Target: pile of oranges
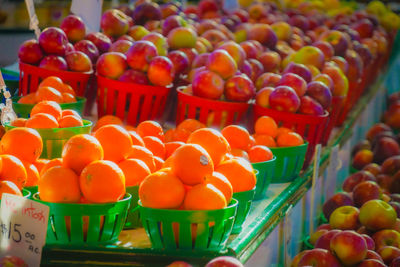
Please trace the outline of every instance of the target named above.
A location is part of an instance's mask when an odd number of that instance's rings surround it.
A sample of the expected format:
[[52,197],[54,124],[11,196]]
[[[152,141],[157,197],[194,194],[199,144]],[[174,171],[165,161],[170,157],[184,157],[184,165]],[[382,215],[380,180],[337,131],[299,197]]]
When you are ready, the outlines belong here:
[[64,83],[60,78],[53,76],[49,76],[43,80],[40,84],[36,92],[28,94],[22,97],[18,101],[18,103],[25,104],[35,104],[41,101],[47,100],[48,101],[54,101],[58,103],[71,103],[76,102],[76,94],[73,88],[69,85]]
[[29,119],[19,118],[11,122],[11,126],[20,127],[26,127],[38,129],[51,128],[57,128],[76,127],[83,126],[83,122],[81,117],[78,112],[68,109],[62,110],[60,106],[57,102],[44,100],[38,103],[32,108]]

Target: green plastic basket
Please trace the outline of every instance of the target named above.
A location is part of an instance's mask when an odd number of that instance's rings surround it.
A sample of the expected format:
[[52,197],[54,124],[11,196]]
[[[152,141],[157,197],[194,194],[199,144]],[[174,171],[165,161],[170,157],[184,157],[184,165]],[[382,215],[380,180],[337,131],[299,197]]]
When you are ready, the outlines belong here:
[[357,169],[350,165],[349,168],[349,173],[350,175],[355,173],[359,171],[361,171]]
[[146,232],[149,237],[152,244],[153,248],[157,249],[177,251],[219,251],[224,248],[231,233],[238,204],[237,200],[232,200],[229,206],[223,209],[213,210],[180,210],[158,209],[143,207],[139,200],[139,207],[141,220]]
[[310,242],[310,236],[307,236],[303,241],[304,248],[305,250],[309,250],[314,249],[314,244],[313,246]]
[[126,187],[126,192],[130,194],[131,196],[131,201],[124,229],[131,229],[135,228],[142,227],[142,224],[140,220],[140,214],[138,204],[139,196],[138,192],[139,188],[139,186],[128,186],[130,187]]
[[53,203],[41,201],[39,196],[40,192],[33,195],[33,199],[50,207],[49,215],[49,219],[47,231],[46,244],[73,245],[102,245],[115,243],[118,239],[118,237],[123,228],[129,207],[131,198],[131,194],[126,194],[124,199],[114,203],[94,204],[68,203]]
[[[18,117],[25,118],[29,118],[30,116],[31,111],[34,106],[34,104],[23,104],[16,102],[22,97],[18,96],[17,96],[12,98],[13,102],[13,108]],[[60,103],[61,110],[70,109],[77,111],[81,116],[83,114],[84,108],[86,102],[86,98],[82,97],[76,97],[77,101],[78,102],[68,103]]]
[[254,169],[258,171],[256,187],[254,198],[256,200],[265,198],[266,197],[266,193],[271,182],[271,180],[274,174],[274,171],[276,162],[276,158],[274,155],[273,159],[268,161],[256,163],[252,163],[253,170]]
[[[43,151],[40,157],[47,159],[60,158],[62,153],[63,146],[72,136],[80,134],[89,134],[92,126],[92,122],[88,120],[83,120],[84,126],[63,128],[40,129],[36,129],[41,136],[43,141]],[[6,131],[17,128],[6,123],[5,127]]]
[[32,198],[34,194],[38,192],[38,186],[36,185],[37,186],[24,187],[23,190],[30,192],[30,198]]
[[238,206],[234,224],[232,232],[232,234],[237,234],[241,232],[242,226],[248,215],[250,211],[251,206],[255,193],[256,189],[255,188],[253,189],[248,191],[238,192],[234,193],[232,197],[232,198],[237,200],[238,202]]
[[270,148],[273,154],[276,158],[275,168],[273,177],[270,183],[285,183],[293,181],[297,177],[301,170],[303,166],[307,150],[308,143],[307,142],[302,145],[290,147],[278,147]]

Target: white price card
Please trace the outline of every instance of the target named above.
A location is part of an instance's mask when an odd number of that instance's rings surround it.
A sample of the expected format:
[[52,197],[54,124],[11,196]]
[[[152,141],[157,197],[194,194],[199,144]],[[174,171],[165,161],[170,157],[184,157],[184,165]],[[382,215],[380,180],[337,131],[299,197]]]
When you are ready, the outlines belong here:
[[33,0],[25,0],[25,1],[30,19],[30,23],[29,28],[34,31],[37,38],[38,39],[40,34],[39,23],[38,18],[36,14]]
[[0,89],[7,87],[6,86],[5,82],[4,81],[1,71],[0,69]]
[[3,193],[0,208],[0,259],[7,256],[22,260],[26,263],[28,267],[39,267],[40,265],[42,249],[45,244],[49,212],[49,206],[19,196]]
[[70,11],[74,14],[78,16],[83,20],[85,24],[87,29],[86,29],[88,33],[101,31],[100,30],[100,21],[102,12],[102,8],[103,0],[72,0]]

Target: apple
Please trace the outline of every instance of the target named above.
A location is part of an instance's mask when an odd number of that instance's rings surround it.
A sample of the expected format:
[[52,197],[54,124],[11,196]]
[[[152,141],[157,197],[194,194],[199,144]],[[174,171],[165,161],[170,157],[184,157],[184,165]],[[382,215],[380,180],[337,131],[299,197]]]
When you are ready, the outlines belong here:
[[324,57],[325,61],[329,61],[334,55],[334,50],[332,46],[329,42],[319,40],[315,42],[311,45],[317,47],[324,55]]
[[193,267],[192,265],[186,262],[182,261],[175,261],[170,264],[165,267]]
[[304,250],[300,252],[293,258],[293,259],[291,263],[290,267],[296,267],[300,266],[298,264],[301,259],[305,253],[306,253],[310,250]]
[[353,49],[358,53],[361,58],[363,62],[363,65],[365,68],[371,64],[373,59],[373,56],[371,52],[368,47],[364,44],[358,43],[357,41],[357,43],[353,45]]
[[368,139],[371,143],[372,142],[376,135],[381,132],[387,131],[391,131],[391,128],[387,125],[383,123],[376,123],[367,131],[366,135],[367,141]]
[[257,60],[252,58],[248,60],[249,64],[251,65],[252,73],[249,77],[254,83],[262,73],[264,73],[263,65]]
[[304,79],[300,77],[300,76],[293,73],[287,73],[282,75],[280,80],[277,85],[278,86],[288,86],[295,90],[295,91],[299,97],[303,96],[306,92],[307,88],[307,84],[304,80]]
[[297,63],[291,62],[286,66],[286,67],[283,72],[283,74],[288,73],[293,73],[298,75],[303,78],[306,82],[307,83],[311,82],[312,78],[312,74],[311,72],[305,65]]
[[137,25],[144,25],[146,22],[151,21],[160,21],[162,17],[160,9],[158,4],[153,2],[144,1],[138,5],[136,5],[132,15],[133,22]]
[[299,109],[300,105],[300,99],[296,93],[291,87],[285,86],[277,86],[274,91],[270,93],[269,99],[269,103],[271,108],[279,111],[284,111],[294,113]]
[[127,33],[129,29],[129,21],[128,16],[121,11],[117,9],[110,9],[105,11],[102,15],[100,23],[100,26],[104,34],[110,37],[118,37],[123,35]]
[[142,72],[130,69],[126,70],[125,70],[123,74],[120,76],[118,80],[124,82],[139,84],[147,85],[149,82],[146,74]]
[[366,226],[369,230],[378,230],[390,228],[395,224],[397,216],[396,211],[387,203],[381,200],[370,200],[362,205],[360,209],[360,214],[359,219],[362,225]]
[[272,87],[265,87],[261,89],[256,93],[256,104],[262,107],[269,108],[269,97],[272,91],[274,91],[274,88]]
[[368,171],[374,175],[375,177],[380,174],[382,173],[382,169],[381,166],[375,163],[371,163],[364,166],[362,170]]
[[128,65],[133,69],[144,72],[148,70],[150,62],[154,57],[158,56],[157,51],[157,49],[154,44],[148,41],[144,41],[140,40],[142,41],[136,41],[130,48],[127,52],[126,55],[126,60]]
[[201,53],[203,54],[198,54],[194,59],[192,63],[192,68],[198,68],[202,66],[206,66],[207,63],[209,59],[210,53]]
[[312,81],[314,82],[310,82],[307,86],[306,94],[316,100],[324,109],[328,109],[331,105],[332,101],[332,97],[331,90],[330,92],[328,85],[327,87],[324,83],[317,81]]
[[325,61],[325,57],[323,52],[318,48],[314,46],[305,46],[299,49],[295,54],[293,58],[293,62],[302,64],[315,66],[317,68],[321,70],[323,66]]
[[371,38],[373,34],[374,28],[373,24],[367,19],[362,19],[351,25],[351,28],[358,32],[359,36],[363,39],[364,38]]
[[97,61],[96,68],[98,74],[102,76],[107,77],[111,79],[118,79],[125,71],[127,67],[127,59],[125,55],[121,53],[117,52],[108,52],[103,54],[102,54]]
[[202,19],[196,26],[196,30],[199,35],[201,35],[208,30],[215,29],[219,28],[218,27],[218,23],[214,20],[208,19]]
[[287,41],[291,38],[292,32],[292,27],[287,22],[283,21],[278,21],[270,25],[272,30],[274,31],[278,39],[278,40]]
[[322,106],[320,105],[318,101],[315,100],[309,96],[304,96],[300,97],[300,106],[298,111],[303,114],[316,116],[320,116],[324,114],[324,110]]
[[295,50],[291,47],[284,41],[278,41],[276,47],[275,46],[275,51],[279,54],[282,60],[281,64],[283,68],[283,66],[285,66],[288,64],[284,65],[284,59],[291,55],[295,53]]
[[[378,253],[373,250],[368,249],[366,259],[373,259],[378,261],[382,263],[383,263],[383,259],[382,258]],[[373,242],[373,239],[372,238],[368,236],[370,238],[371,238]],[[367,244],[368,246],[368,243]]]
[[124,40],[129,41],[133,43],[133,42],[136,40],[127,34],[124,35],[120,36],[116,41],[120,40]]
[[159,56],[166,56],[168,52],[168,44],[166,38],[159,33],[153,32],[152,32],[142,38],[142,40],[151,42],[156,46],[157,50]]
[[347,193],[343,192],[340,192],[335,194],[323,204],[322,210],[325,217],[325,218],[329,220],[331,214],[338,208],[342,206],[353,206],[353,201],[351,196]]
[[334,254],[339,258],[340,262],[347,266],[351,266],[356,264],[364,260],[366,256],[367,252],[367,245],[365,239],[359,234],[354,231],[347,230],[336,234],[332,238],[330,244],[331,249]]
[[313,79],[313,81],[316,81],[324,83],[330,90],[332,93],[333,89],[333,85],[334,85],[332,80],[330,76],[326,74],[320,74],[316,76]]
[[268,6],[264,5],[261,3],[253,3],[253,4],[249,6],[248,10],[249,16],[250,18],[256,21],[261,19],[267,16],[269,12],[269,10]]
[[168,3],[160,5],[160,9],[161,13],[163,19],[165,19],[171,16],[176,15],[180,12],[181,6],[179,6],[173,3]]
[[360,262],[360,264],[356,266],[359,267],[386,267],[386,265],[378,260],[374,259],[367,259]]
[[200,2],[199,0],[198,7],[197,5],[198,9],[199,15],[202,16],[208,12],[212,11],[219,10],[220,7],[218,5],[216,1],[212,0],[201,0]]
[[355,186],[362,182],[367,181],[376,181],[376,179],[370,172],[366,171],[359,171],[347,177],[344,182],[342,186],[343,191],[348,192],[352,192]]
[[227,79],[235,74],[237,70],[237,66],[233,58],[225,50],[217,49],[209,55],[209,58],[207,63],[206,66],[209,70],[214,72],[220,75],[223,79]]
[[309,21],[305,16],[301,15],[295,15],[291,17],[290,18],[288,22],[292,27],[296,27],[300,29],[305,32],[306,31],[309,29]]
[[311,233],[310,238],[309,240],[310,244],[315,245],[316,242],[319,238],[320,237],[324,234],[325,234],[330,231],[326,229],[319,229],[321,230],[316,230],[312,235]]
[[240,102],[246,102],[253,98],[255,95],[255,88],[253,82],[245,75],[236,75],[226,80],[225,85],[224,92],[225,96],[228,100]]
[[224,80],[217,74],[213,72],[208,70],[197,72],[194,76],[192,83],[193,94],[196,96],[212,99],[219,99],[223,93],[224,87]]
[[175,74],[178,75],[187,73],[189,69],[189,62],[188,58],[185,53],[184,53],[180,51],[172,51],[168,53],[167,57],[170,59],[174,66]]
[[381,168],[383,174],[394,175],[399,169],[400,171],[400,155],[396,155],[388,158],[382,163]]
[[160,86],[167,86],[171,84],[173,82],[175,74],[173,64],[169,58],[164,56],[155,56],[150,62],[147,75],[148,75],[149,80],[153,85]]
[[392,156],[400,154],[400,147],[398,143],[392,138],[388,137],[382,137],[377,141],[375,146],[374,147],[373,152],[374,156],[373,161],[379,164],[381,163]]
[[356,230],[359,224],[358,220],[359,212],[359,211],[356,207],[350,206],[341,206],[334,210],[332,214],[330,215],[329,219],[329,223],[332,229],[349,230]]
[[341,265],[339,262],[328,250],[324,249],[317,248],[315,249],[309,250],[308,252],[303,255],[298,264],[299,267],[302,266],[327,267],[325,266],[334,267],[340,267]]
[[131,27],[130,27],[127,34],[132,37],[135,41],[139,41],[140,40],[145,36],[150,33],[144,26],[140,25],[135,25]]
[[47,56],[46,56],[40,61],[39,66],[41,68],[58,71],[65,71],[69,68],[68,67],[67,63],[64,58],[59,56],[53,55],[49,55]]
[[259,57],[259,52],[255,45],[252,42],[248,41],[243,41],[245,42],[241,42],[240,45],[245,52],[246,54],[247,59],[253,58],[256,59]]
[[218,49],[221,49],[226,51],[235,61],[238,68],[241,68],[245,59],[246,59],[246,54],[242,47],[238,44],[233,41],[228,41],[219,46]]
[[278,39],[275,33],[268,24],[262,24],[258,23],[250,26],[247,33],[247,36],[249,40],[255,40],[259,42],[263,45],[270,49],[274,49],[276,45]]
[[388,246],[400,247],[400,233],[395,230],[391,229],[384,229],[374,233],[372,237],[375,243],[376,249],[377,250],[378,250],[383,247]]
[[5,256],[0,258],[0,266],[9,267],[28,267],[28,264],[24,262],[24,260],[16,256],[7,255]]
[[75,43],[85,38],[86,32],[86,27],[84,23],[81,18],[75,15],[69,15],[63,19],[60,25],[60,27],[65,33],[67,37],[70,42]]
[[229,256],[221,256],[216,258],[215,258],[207,263],[205,267],[243,267],[243,264],[237,259],[233,257]]
[[374,241],[369,235],[365,234],[361,234],[362,236],[365,240],[366,241],[368,250],[374,251],[373,250],[375,249],[375,245]]
[[34,40],[35,39],[31,39],[26,41],[20,46],[18,53],[19,60],[24,63],[36,65],[40,62],[43,57],[44,56],[39,44],[38,41]]
[[392,187],[394,180],[392,176],[384,174],[380,174],[376,176],[377,182],[381,188],[383,192],[391,192],[393,185]]
[[194,48],[196,45],[197,37],[197,33],[193,30],[191,28],[185,27],[179,27],[172,29],[168,34],[168,44],[171,49],[188,48]]
[[380,199],[380,189],[377,183],[370,181],[366,181],[360,183],[354,187],[353,192],[353,197],[354,203],[357,207],[361,207],[364,203],[370,200],[376,199]]
[[78,51],[75,51],[68,53],[65,55],[65,59],[67,63],[68,67],[71,71],[84,72],[88,72],[92,71],[92,65],[91,61],[87,55],[82,52]]
[[101,54],[107,52],[111,46],[112,42],[110,38],[102,33],[98,32],[93,32],[95,33],[89,33],[85,38],[93,43]]
[[347,77],[350,82],[358,82],[360,79],[364,68],[362,60],[358,53],[353,50],[349,49],[346,52],[345,58],[348,63],[348,68]]
[[125,54],[133,44],[133,43],[127,40],[118,40],[112,44],[109,50],[109,52],[119,52]]
[[323,69],[321,73],[327,74],[332,80],[334,85],[333,86],[332,96],[346,96],[348,91],[349,86],[347,77],[343,73],[340,68],[332,64],[326,64]]
[[327,229],[328,230],[332,230],[329,224],[327,222],[326,224],[322,224],[319,226],[318,226],[316,230]]
[[363,167],[369,164],[372,163],[373,159],[373,153],[371,150],[367,149],[361,149],[355,154],[352,160],[352,165],[355,169],[359,170],[365,168]]
[[326,41],[331,44],[335,52],[335,55],[342,56],[344,56],[347,49],[348,49],[350,40],[349,39],[348,35],[342,32],[335,30],[331,30],[321,34],[319,40]]
[[396,257],[398,258],[394,259],[390,265],[390,267],[396,267],[400,266],[400,257]]
[[351,157],[354,157],[357,152],[363,149],[366,149],[371,150],[372,148],[370,141],[363,139],[365,140],[362,140],[356,144],[353,148],[351,152]]
[[178,15],[173,15],[168,17],[161,23],[162,32],[163,36],[167,36],[170,31],[175,28],[187,26],[187,21],[186,23],[185,19]]
[[75,43],[74,47],[75,51],[80,51],[87,55],[90,59],[93,65],[94,64],[95,64],[99,56],[99,51],[95,44],[89,40],[82,40],[76,43]]
[[393,260],[399,257],[400,257],[400,249],[396,247],[392,246],[386,246],[382,247],[377,251],[382,258],[385,263],[389,265]]
[[68,41],[68,39],[66,35],[61,29],[54,27],[49,27],[45,29],[44,29],[39,36],[39,42],[40,46],[45,53],[48,54],[62,56],[66,55],[65,54],[66,48]]
[[281,59],[280,54],[274,51],[267,51],[262,53],[261,53],[258,59],[260,61],[264,68],[264,72],[278,72],[280,67],[281,61]]
[[223,42],[228,40],[228,39],[225,34],[220,31],[220,30],[215,29],[211,29],[206,31],[201,35],[201,36],[209,41],[213,47],[215,47]]

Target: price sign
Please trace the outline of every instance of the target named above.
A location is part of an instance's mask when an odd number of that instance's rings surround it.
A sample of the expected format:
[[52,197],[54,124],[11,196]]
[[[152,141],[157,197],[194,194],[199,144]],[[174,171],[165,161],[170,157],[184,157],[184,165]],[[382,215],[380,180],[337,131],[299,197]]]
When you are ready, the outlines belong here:
[[30,267],[39,267],[40,265],[42,249],[45,244],[48,220],[49,212],[49,207],[43,204],[19,196],[3,193],[0,208],[0,258],[7,256],[17,257],[21,259]]
[[35,10],[33,0],[25,0],[25,1],[30,19],[30,23],[29,28],[32,30],[34,30],[37,40],[38,39],[40,34],[39,23]]
[[87,30],[88,33],[93,32],[98,32],[100,29],[100,21],[102,12],[102,8],[103,0],[84,0],[86,1],[78,0],[72,0],[70,11],[76,15],[82,18],[86,26]]

